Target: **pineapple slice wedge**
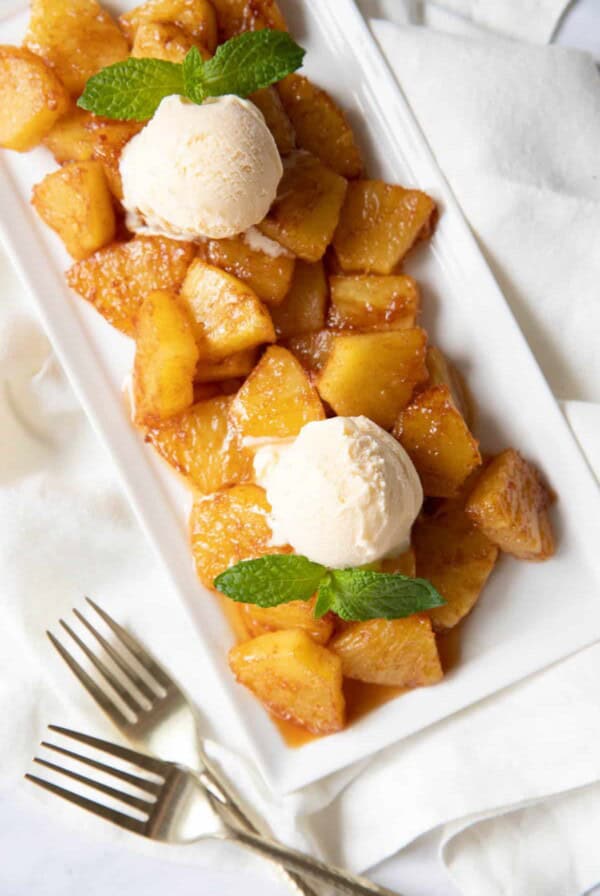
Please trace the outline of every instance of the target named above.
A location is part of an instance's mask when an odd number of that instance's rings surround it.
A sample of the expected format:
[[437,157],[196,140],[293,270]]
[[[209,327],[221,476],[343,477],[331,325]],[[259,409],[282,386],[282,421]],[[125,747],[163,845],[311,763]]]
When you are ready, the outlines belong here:
[[414,327],[420,307],[420,293],[415,280],[411,277],[403,275],[335,275],[330,277],[331,302],[327,325],[332,328],[366,331],[396,330]]
[[325,327],[325,316],[329,290],[322,261],[309,263],[298,260],[291,287],[282,303],[271,311],[278,339],[285,339],[321,330]]

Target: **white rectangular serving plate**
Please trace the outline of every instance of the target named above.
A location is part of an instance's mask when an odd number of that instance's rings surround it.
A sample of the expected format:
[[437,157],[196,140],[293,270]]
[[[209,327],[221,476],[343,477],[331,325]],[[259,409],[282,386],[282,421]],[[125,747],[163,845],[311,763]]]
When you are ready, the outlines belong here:
[[[66,288],[62,274],[69,262],[56,237],[37,220],[28,203],[32,184],[54,165],[45,148],[26,155],[4,152],[0,160],[1,237],[34,301],[54,347],[95,428],[111,452],[137,515],[198,631],[198,662],[206,673],[206,690],[193,696],[209,712],[217,738],[254,759],[274,791],[290,792],[414,733],[592,643],[600,637],[600,505],[597,486],[530,351],[501,294],[401,92],[352,0],[281,0],[293,35],[307,50],[305,71],[339,100],[359,133],[372,175],[426,190],[440,202],[440,223],[430,246],[418,252],[408,266],[422,284],[425,310],[424,323],[436,343],[463,368],[479,411],[476,430],[486,451],[514,445],[543,469],[559,497],[555,518],[558,541],[557,556],[543,564],[528,564],[502,557],[475,612],[466,621],[461,636],[461,659],[438,686],[412,691],[374,711],[341,733],[290,750],[259,703],[235,682],[226,665],[226,652],[233,639],[216,600],[197,583],[185,531],[190,498],[175,477],[154,457],[130,423],[122,396],[123,382],[130,369],[134,346]],[[20,41],[27,17],[23,10],[0,20],[0,43]],[[136,5],[129,2],[113,4],[113,10]]]

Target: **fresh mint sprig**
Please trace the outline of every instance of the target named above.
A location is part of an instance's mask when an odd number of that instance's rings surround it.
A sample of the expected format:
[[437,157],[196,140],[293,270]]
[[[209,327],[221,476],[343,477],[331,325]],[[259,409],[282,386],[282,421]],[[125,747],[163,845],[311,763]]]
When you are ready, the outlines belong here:
[[429,581],[397,574],[388,574],[362,568],[331,570],[300,555],[269,555],[255,560],[242,561],[219,575],[214,581],[215,588],[233,600],[268,608],[296,600],[308,601],[316,592],[317,596],[314,613],[318,619],[331,610],[346,621],[362,621],[379,618],[390,619],[402,618],[443,605],[445,601]]
[[91,77],[77,103],[79,107],[98,115],[123,120],[145,121],[151,117],[162,100],[167,96],[175,94],[183,96],[198,104],[211,97],[233,94],[243,97],[279,81],[302,65],[305,50],[295,43],[287,32],[265,29],[260,31],[243,33],[222,44],[211,59],[204,61],[198,49],[193,46],[181,64],[156,59],[132,58],[108,66]]

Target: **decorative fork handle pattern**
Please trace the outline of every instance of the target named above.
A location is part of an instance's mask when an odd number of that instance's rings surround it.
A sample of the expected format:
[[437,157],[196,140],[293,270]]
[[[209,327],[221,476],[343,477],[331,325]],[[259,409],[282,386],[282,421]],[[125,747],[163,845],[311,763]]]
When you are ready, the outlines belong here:
[[368,880],[345,871],[259,835],[239,829],[231,829],[224,837],[245,847],[267,858],[282,864],[293,872],[311,876],[337,888],[338,892],[353,896],[401,896]]

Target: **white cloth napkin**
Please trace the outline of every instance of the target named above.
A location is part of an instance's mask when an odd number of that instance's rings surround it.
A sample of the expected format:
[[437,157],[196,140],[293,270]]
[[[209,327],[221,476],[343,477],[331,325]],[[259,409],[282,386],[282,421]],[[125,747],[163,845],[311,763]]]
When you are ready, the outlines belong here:
[[[597,73],[589,57],[562,49],[526,47],[512,41],[477,41],[380,23],[373,27],[557,396],[568,400],[566,414],[591,462],[599,470],[600,408],[586,402],[600,401],[600,361],[595,350],[600,320],[597,287],[600,277],[600,186],[597,177],[600,113]],[[600,779],[600,755],[596,755],[600,726],[596,685],[600,668],[600,647],[594,647],[406,741],[363,765],[274,803],[242,764],[232,759],[239,780],[285,839],[314,848],[357,869],[372,866],[427,831],[443,825],[443,859],[465,894],[575,896],[600,879],[600,859],[585,839],[600,823],[600,801],[594,798]],[[194,635],[151,556],[116,484],[109,459],[96,441],[10,275],[5,270],[0,313],[0,579],[3,591],[4,631],[11,641],[1,661],[0,676],[0,788],[13,793],[48,720],[108,733],[98,714],[53,656],[42,634],[86,592],[97,596],[112,614],[132,625],[197,695],[203,690],[194,661]],[[89,827],[106,839],[117,835],[65,808],[67,824]],[[185,861],[214,862],[215,851],[204,849],[185,854]],[[561,3],[537,4],[548,23]],[[56,804],[35,793],[43,811],[56,816]],[[11,672],[15,656],[19,661],[19,676]]]

